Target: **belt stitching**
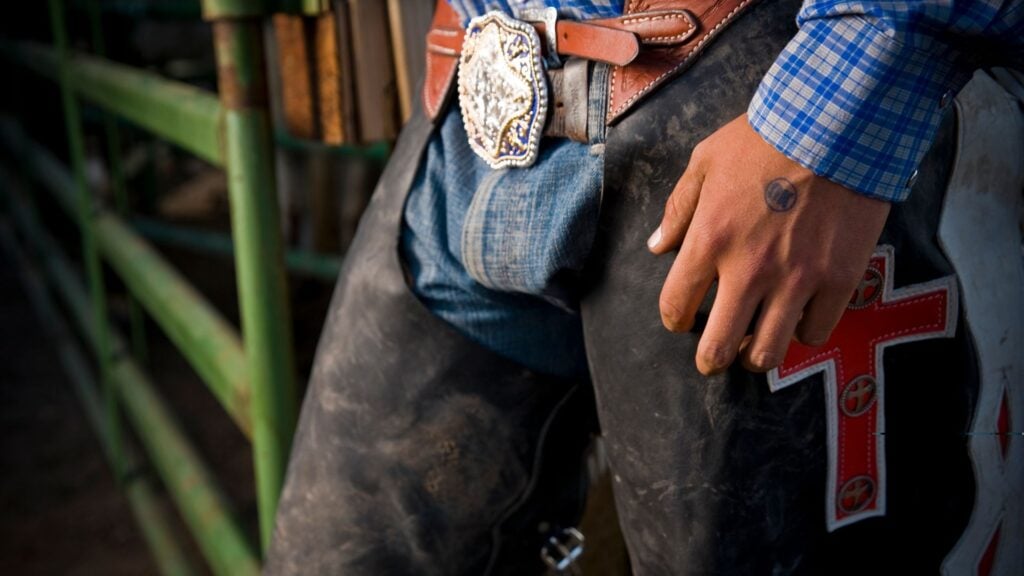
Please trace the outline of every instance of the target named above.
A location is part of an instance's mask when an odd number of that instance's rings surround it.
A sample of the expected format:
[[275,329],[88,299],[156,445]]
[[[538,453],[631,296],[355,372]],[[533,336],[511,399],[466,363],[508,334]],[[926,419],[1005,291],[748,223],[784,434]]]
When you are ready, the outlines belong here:
[[[656,84],[665,78],[673,74],[686,65],[690,63],[689,58],[695,51],[699,50],[716,31],[723,26],[729,23],[734,15],[748,5],[753,0],[743,0],[718,23],[701,38],[693,48],[689,51],[679,64],[675,66],[658,77],[648,82],[644,89],[638,92],[617,107],[611,114],[614,115],[629,107],[635,101],[646,94],[652,85]],[[614,101],[614,92],[616,83],[616,79],[619,67],[613,67],[609,97],[609,101]]]
[[[618,31],[629,32],[637,36],[640,46],[648,44],[683,40],[693,32],[692,19],[683,14],[675,13],[646,16],[624,16],[617,20],[624,25],[667,20],[682,20],[688,24],[688,28],[680,33],[673,35],[646,37],[641,37],[634,32],[608,26],[603,26],[599,24],[591,24],[595,27],[600,27]],[[428,42],[427,49],[437,53],[450,56],[459,55],[459,51],[448,47]],[[432,28],[429,33],[451,37],[457,36],[463,31],[444,28]],[[573,20],[574,22],[587,23],[587,20]]]
[[[661,20],[685,20],[689,25],[690,19],[681,14],[673,13],[675,14],[666,14],[654,16],[648,16],[630,17],[622,18],[621,21],[624,25],[627,24],[650,22]],[[691,24],[687,30],[676,35],[664,36],[659,36],[641,39],[641,45],[646,43],[677,40],[681,40],[691,33],[694,27]]]

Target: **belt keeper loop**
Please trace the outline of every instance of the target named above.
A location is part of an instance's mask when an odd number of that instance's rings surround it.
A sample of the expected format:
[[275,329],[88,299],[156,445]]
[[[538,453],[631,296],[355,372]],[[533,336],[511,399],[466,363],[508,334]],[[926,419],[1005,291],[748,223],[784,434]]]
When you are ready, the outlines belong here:
[[545,8],[524,9],[519,16],[522,21],[533,23],[544,23],[544,36],[546,53],[545,58],[545,64],[550,69],[560,67],[562,63],[558,51],[558,38],[557,27],[558,13],[556,8],[552,7]]

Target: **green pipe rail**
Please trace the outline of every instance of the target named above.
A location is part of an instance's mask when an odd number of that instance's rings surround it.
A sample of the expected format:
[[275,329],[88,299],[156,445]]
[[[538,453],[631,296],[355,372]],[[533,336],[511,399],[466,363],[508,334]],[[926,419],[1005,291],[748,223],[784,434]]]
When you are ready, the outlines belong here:
[[[226,234],[168,223],[164,221],[142,217],[134,217],[130,219],[131,226],[142,236],[155,243],[182,248],[202,253],[225,256],[234,256],[234,244],[230,236]],[[294,250],[289,250],[285,255],[285,263],[288,269],[298,274],[330,281],[337,279],[341,264],[341,257],[313,252]]]
[[[73,384],[127,495],[162,574],[195,574],[155,503],[153,484],[135,479],[142,455],[133,450],[123,427],[130,425],[213,573],[220,575],[258,574],[261,553],[269,543],[297,414],[294,361],[284,264],[326,277],[337,274],[338,261],[302,253],[286,255],[280,231],[273,165],[274,142],[268,115],[262,32],[263,19],[275,10],[314,14],[327,8],[326,0],[202,0],[200,13],[212,23],[219,92],[213,93],[104,59],[96,0],[86,0],[93,25],[94,55],[70,53],[64,12],[66,0],[48,0],[54,46],[0,39],[0,57],[55,81],[60,89],[71,166],[65,167],[10,119],[0,121],[0,146],[37,187],[46,191],[78,227],[84,282],[66,260],[34,212],[31,196],[14,192],[10,176],[0,181],[0,240],[22,265],[39,316],[58,338],[58,353],[72,375]],[[107,210],[86,187],[83,127],[79,109],[85,101],[122,120],[132,123],[227,171],[232,238],[219,237],[216,249],[234,256],[242,330],[241,334],[125,220],[124,186],[118,169],[111,169],[118,210]],[[108,316],[102,264],[112,268],[136,301],[180,350],[240,430],[251,440],[259,517],[259,544],[248,542],[224,495],[132,354],[141,332],[133,319],[131,351],[113,329]],[[95,379],[56,309],[46,294],[54,293],[76,325],[95,361]],[[118,153],[116,123],[105,117],[104,128],[111,157]],[[176,231],[149,226],[150,236],[174,237]],[[386,148],[368,155],[386,154]]]
[[[116,352],[111,359],[111,382],[152,461],[215,574],[259,574],[258,558],[244,537],[211,473],[191,446],[152,383],[132,359],[124,353],[124,344],[116,334],[112,334],[113,348]],[[46,275],[94,354],[99,352],[99,340],[86,292],[52,239],[16,201],[10,202],[12,194],[6,192],[5,197],[20,231],[37,256],[36,261],[44,263]],[[153,553],[164,573],[180,573],[187,564],[180,552],[172,553],[178,546],[169,535],[168,529],[157,526],[143,533],[156,529],[161,535]],[[66,367],[73,380],[83,378],[82,363],[71,358]],[[119,479],[129,488],[134,484],[132,470],[139,467],[132,462]],[[98,402],[91,398],[85,402],[87,415]],[[107,447],[112,442],[102,427],[100,435]],[[90,385],[82,394],[89,398],[96,395]],[[47,289],[31,289],[34,295],[46,295]],[[150,502],[146,507],[152,509],[156,505]],[[174,562],[163,563],[167,556]],[[23,269],[32,270],[27,264]]]
[[[3,222],[0,226],[0,243],[21,271],[25,290],[32,306],[55,345],[56,350],[70,377],[76,394],[84,408],[88,421],[97,435],[105,454],[114,466],[114,448],[122,444],[113,442],[106,433],[103,417],[103,411],[89,367],[65,322],[53,304],[45,284],[32,262],[19,247],[8,222]],[[173,535],[172,522],[158,502],[157,492],[152,479],[140,474],[133,474],[122,482],[130,507],[142,531],[143,537],[153,554],[164,575],[171,576],[189,576],[199,573],[188,558]],[[123,459],[127,471],[140,470],[139,455],[125,446]],[[80,309],[87,312],[88,306],[83,288],[77,286],[77,296],[81,298]]]
[[[262,2],[236,1],[207,2],[205,7],[199,0],[102,0],[102,11],[128,16],[140,17],[145,16],[167,18],[198,19],[205,13],[212,17],[219,11],[223,15],[244,13],[256,16],[272,12],[283,12],[313,16],[330,9],[330,0],[267,0]],[[97,0],[73,0],[72,7]]]
[[[103,129],[107,147],[107,161],[115,204],[118,214],[125,216],[129,211],[129,202],[124,184],[124,172],[120,156],[121,144],[120,133],[115,116],[106,113],[103,117]],[[130,330],[133,354],[143,363],[149,358],[146,342],[144,313],[136,299],[129,297],[129,314]],[[92,48],[100,56],[104,56],[106,51],[102,28],[102,15],[98,4],[99,0],[87,0],[87,10]]]
[[[89,225],[94,231],[100,253],[122,279],[206,383],[243,433],[250,438],[252,428],[249,405],[248,366],[241,342],[234,328],[165,260],[116,216],[102,209],[94,209],[89,216]],[[63,210],[74,218],[74,182],[67,170],[42,147],[30,141],[15,123],[9,120],[0,121],[0,140],[9,151],[17,151],[32,174],[42,176],[41,182]]]
[[[94,104],[158,135],[218,167],[224,166],[224,144],[221,140],[223,119],[223,111],[216,95],[184,83],[163,78],[156,74],[116,63],[100,57],[83,54],[76,54],[67,56],[67,81],[72,92]],[[7,59],[25,66],[48,78],[58,80],[61,67],[60,49],[29,42],[13,43],[5,40],[0,47]]]

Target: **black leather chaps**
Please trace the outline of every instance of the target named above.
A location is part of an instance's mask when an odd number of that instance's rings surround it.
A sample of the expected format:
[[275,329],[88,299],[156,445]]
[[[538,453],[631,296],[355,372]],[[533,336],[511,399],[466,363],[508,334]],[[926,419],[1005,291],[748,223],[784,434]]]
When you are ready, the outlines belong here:
[[[692,66],[609,129],[600,228],[587,268],[581,308],[592,381],[566,381],[531,372],[472,343],[428,312],[408,289],[397,247],[404,202],[432,127],[420,114],[407,125],[364,218],[339,278],[302,411],[266,571],[269,575],[528,575],[542,573],[539,526],[574,526],[585,494],[581,455],[599,424],[607,443],[617,505],[635,574],[645,576],[708,574],[885,574],[892,557],[910,556],[923,574],[934,573],[967,524],[973,502],[974,480],[964,436],[977,394],[971,340],[963,322],[953,338],[927,340],[889,348],[884,359],[886,374],[888,513],[830,532],[826,530],[827,423],[821,374],[772,394],[764,376],[735,367],[715,377],[700,376],[693,363],[701,322],[691,334],[671,334],[662,327],[657,300],[672,259],[652,257],[644,246],[695,144],[745,110],[758,83],[794,31],[798,0],[764,0],[724,32]],[[894,207],[881,241],[896,249],[896,287],[954,274],[935,237],[954,150],[955,116],[948,113],[940,137],[924,162],[911,200]],[[701,309],[705,320],[712,298]]]

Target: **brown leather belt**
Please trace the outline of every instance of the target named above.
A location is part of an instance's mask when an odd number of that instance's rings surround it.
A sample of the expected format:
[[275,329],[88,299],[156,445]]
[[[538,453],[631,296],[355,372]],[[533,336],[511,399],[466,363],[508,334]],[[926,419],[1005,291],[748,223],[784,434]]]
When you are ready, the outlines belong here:
[[[613,66],[609,87],[607,123],[611,124],[623,115],[638,101],[667,80],[683,71],[718,33],[756,0],[629,0],[621,17],[582,21],[558,20],[556,26],[558,54],[607,63]],[[432,120],[440,113],[450,94],[464,35],[459,16],[445,0],[439,0],[427,39],[427,69],[423,92],[424,107]],[[544,37],[545,23],[534,23],[540,36]]]
[[[698,24],[692,15],[684,10],[647,11],[642,17],[624,17],[584,21],[558,20],[556,24],[557,49],[560,56],[573,56],[625,67],[638,56],[641,44],[667,46],[684,42],[696,33]],[[458,55],[464,39],[464,30],[434,29],[428,32],[427,39],[428,50],[439,50],[446,54]],[[545,22],[533,22],[541,39],[546,35]]]

